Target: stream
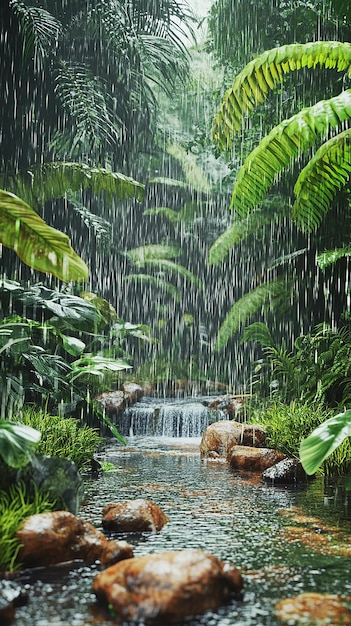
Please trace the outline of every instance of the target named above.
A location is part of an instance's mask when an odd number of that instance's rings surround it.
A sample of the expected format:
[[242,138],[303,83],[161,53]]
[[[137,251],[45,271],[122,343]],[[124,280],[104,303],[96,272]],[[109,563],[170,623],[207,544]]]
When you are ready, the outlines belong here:
[[[109,440],[97,458],[110,464],[110,469],[97,479],[87,477],[85,483],[85,498],[79,515],[101,530],[102,509],[106,504],[120,500],[143,498],[151,500],[163,509],[170,521],[158,534],[142,533],[135,535],[106,533],[107,537],[125,539],[133,546],[135,556],[164,551],[194,548],[206,551],[241,568],[244,576],[244,599],[232,602],[215,613],[209,612],[202,616],[188,621],[189,626],[272,626],[281,624],[275,616],[275,604],[280,599],[308,591],[351,596],[351,558],[335,551],[330,555],[322,540],[337,531],[344,532],[349,542],[351,501],[342,489],[317,478],[302,487],[266,486],[258,476],[233,471],[224,463],[199,459],[200,436],[178,436],[135,434],[131,429],[127,446]],[[112,617],[97,604],[91,586],[98,567],[77,565],[74,569],[62,566],[35,572],[35,576],[23,574],[22,583],[30,587],[30,602],[16,610],[15,626],[76,626],[124,624],[119,618]],[[306,536],[312,535],[321,539],[320,549],[300,542],[298,532]],[[137,422],[134,415],[133,429]],[[130,430],[129,421],[125,427]]]

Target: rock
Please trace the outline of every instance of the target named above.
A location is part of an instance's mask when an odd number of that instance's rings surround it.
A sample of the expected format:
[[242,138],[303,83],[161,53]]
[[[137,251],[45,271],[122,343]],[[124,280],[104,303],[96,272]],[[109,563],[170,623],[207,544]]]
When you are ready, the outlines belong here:
[[17,481],[24,480],[30,490],[30,483],[34,483],[39,491],[48,494],[51,499],[56,502],[56,507],[68,510],[74,514],[78,513],[84,494],[84,486],[82,477],[73,462],[64,458],[45,456],[33,456],[30,462],[18,474]]
[[220,410],[229,415],[230,419],[235,419],[240,411],[242,410],[245,404],[245,398],[241,396],[229,394],[225,394],[216,398],[212,400],[208,403],[208,408],[211,410]]
[[253,472],[262,472],[273,465],[284,459],[285,455],[273,449],[267,448],[258,448],[236,445],[231,449],[230,454],[227,459],[232,469],[236,469]]
[[122,389],[103,393],[96,397],[95,399],[103,408],[108,416],[117,416],[122,414],[127,407],[136,403],[144,394],[144,388],[139,384],[132,382],[127,382],[122,385]]
[[123,559],[133,557],[133,548],[124,541],[109,541],[104,534],[85,521],[66,511],[55,511],[53,512],[33,515],[27,518],[20,527],[16,535],[22,546],[17,557],[17,563],[24,567],[30,567],[47,566],[73,560],[82,560],[88,563],[93,563],[98,560],[104,565],[109,565]]
[[350,601],[351,597],[343,598],[336,595],[310,592],[303,593],[295,597],[280,600],[276,605],[275,610],[278,619],[292,626],[307,626],[318,623],[318,626],[337,625],[341,626],[351,625],[351,612],[347,605]]
[[103,510],[103,516],[102,525],[105,530],[111,530],[119,532],[139,532],[148,531],[155,532],[160,530],[170,520],[157,505],[150,501],[142,499],[108,504]]
[[144,390],[142,386],[136,383],[132,382],[127,382],[122,385],[122,389],[127,399],[127,403],[128,405],[132,404],[136,402],[142,398],[144,394]]
[[0,624],[4,625],[9,623],[15,618],[15,607],[22,606],[28,602],[28,594],[20,586],[13,582],[5,580],[0,580]]
[[233,446],[237,445],[258,446],[264,446],[266,442],[266,435],[265,430],[262,426],[254,424],[245,424],[229,420],[221,420],[212,424],[206,428],[201,440],[200,447],[200,453],[201,457],[205,457],[212,456],[213,451],[219,455],[226,457]]
[[152,624],[167,624],[180,622],[188,617],[198,615],[210,610],[215,610],[229,599],[231,595],[240,593],[243,585],[241,574],[238,569],[221,561],[214,556],[198,550],[184,550],[147,555],[125,561],[110,567],[96,576],[93,583],[93,589],[98,599],[113,608],[123,619]]
[[262,474],[262,480],[267,483],[273,484],[294,484],[304,482],[307,480],[307,476],[302,466],[301,462],[296,459],[290,458],[285,458],[267,469]]

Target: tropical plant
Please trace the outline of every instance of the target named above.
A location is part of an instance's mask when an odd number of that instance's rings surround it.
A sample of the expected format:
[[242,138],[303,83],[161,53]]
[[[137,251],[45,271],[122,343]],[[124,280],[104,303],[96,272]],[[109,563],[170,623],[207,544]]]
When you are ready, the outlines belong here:
[[0,419],[0,455],[4,463],[8,466],[14,468],[19,468],[25,466],[33,456],[40,439],[41,435],[38,430],[27,424],[19,424],[14,421]]

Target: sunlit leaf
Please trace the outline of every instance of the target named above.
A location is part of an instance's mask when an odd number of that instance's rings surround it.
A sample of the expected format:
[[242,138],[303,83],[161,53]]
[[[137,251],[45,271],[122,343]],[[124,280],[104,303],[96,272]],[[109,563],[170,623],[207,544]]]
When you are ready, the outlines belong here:
[[0,242],[5,246],[15,251],[21,260],[34,269],[51,274],[64,281],[82,281],[88,278],[88,268],[81,258],[71,248],[68,236],[47,225],[34,210],[14,194],[0,190]]
[[28,426],[15,423],[8,420],[0,420],[0,455],[6,464],[12,467],[17,468],[24,466],[29,462],[34,453],[36,446],[39,441],[41,436],[40,432]]
[[351,436],[351,410],[348,410],[327,420],[319,426],[305,439],[303,439],[300,445],[300,460],[307,474],[311,475],[315,473],[317,469],[321,466],[324,460],[343,442],[345,438]]

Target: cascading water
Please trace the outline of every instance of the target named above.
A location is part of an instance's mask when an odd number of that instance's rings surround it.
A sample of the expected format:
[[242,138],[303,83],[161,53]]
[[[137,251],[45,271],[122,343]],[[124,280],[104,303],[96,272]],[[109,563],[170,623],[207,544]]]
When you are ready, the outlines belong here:
[[194,398],[178,400],[170,399],[146,398],[126,410],[118,421],[118,427],[122,435],[131,437],[136,436],[175,437],[200,437],[210,423],[219,419],[227,419],[228,415],[221,411],[211,411],[204,403],[207,399],[198,399]]

